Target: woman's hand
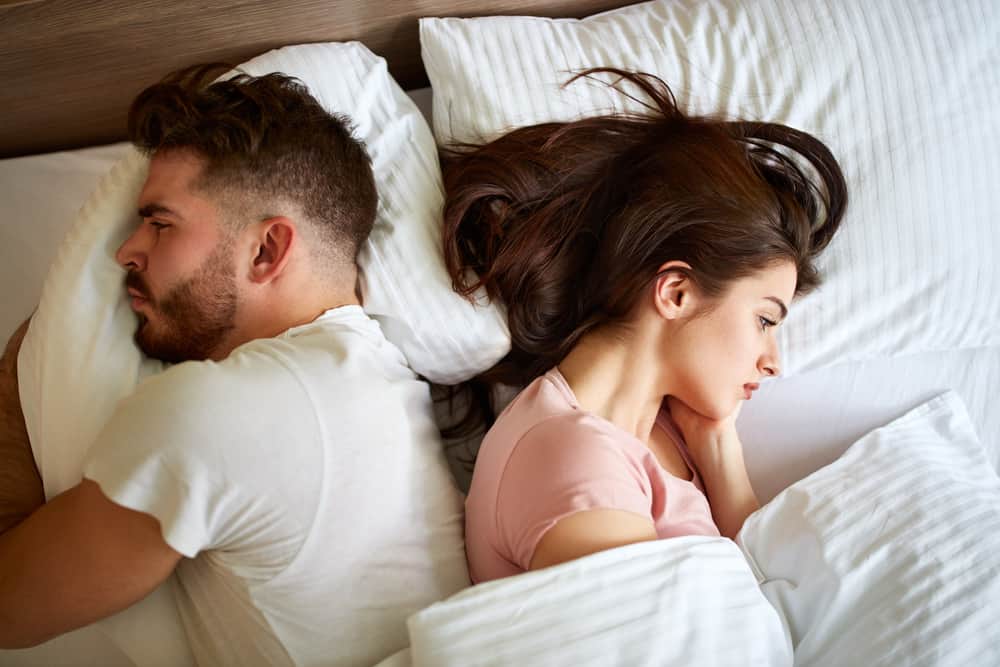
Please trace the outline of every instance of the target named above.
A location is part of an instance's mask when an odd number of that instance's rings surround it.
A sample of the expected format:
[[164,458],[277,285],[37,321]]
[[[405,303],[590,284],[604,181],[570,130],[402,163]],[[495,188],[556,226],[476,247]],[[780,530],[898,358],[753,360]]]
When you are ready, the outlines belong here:
[[710,419],[698,413],[676,398],[667,396],[667,406],[673,420],[683,436],[696,468],[702,480],[711,508],[713,517],[722,535],[735,539],[747,516],[759,507],[747,474],[743,457],[742,446],[735,428],[735,422],[741,408],[742,401],[732,413],[723,419]]

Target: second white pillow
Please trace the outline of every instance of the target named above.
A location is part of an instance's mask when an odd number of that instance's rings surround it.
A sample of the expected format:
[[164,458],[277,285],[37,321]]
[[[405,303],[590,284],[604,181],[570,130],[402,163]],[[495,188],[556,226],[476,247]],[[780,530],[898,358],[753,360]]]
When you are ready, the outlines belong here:
[[995,624],[1000,615],[1000,480],[990,465],[958,396],[950,391],[915,408],[907,414],[859,439],[840,459],[786,489],[747,520],[737,539],[762,582],[763,591],[784,619],[794,646],[797,665],[937,665],[1000,664],[1000,639]]

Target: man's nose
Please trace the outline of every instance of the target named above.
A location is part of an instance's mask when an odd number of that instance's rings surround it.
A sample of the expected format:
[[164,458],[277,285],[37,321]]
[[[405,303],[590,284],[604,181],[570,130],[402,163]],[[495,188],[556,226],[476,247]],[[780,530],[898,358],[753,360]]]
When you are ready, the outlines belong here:
[[147,254],[143,241],[145,225],[140,224],[139,228],[134,231],[122,244],[118,249],[115,256],[117,263],[124,268],[130,271],[141,271],[146,269]]

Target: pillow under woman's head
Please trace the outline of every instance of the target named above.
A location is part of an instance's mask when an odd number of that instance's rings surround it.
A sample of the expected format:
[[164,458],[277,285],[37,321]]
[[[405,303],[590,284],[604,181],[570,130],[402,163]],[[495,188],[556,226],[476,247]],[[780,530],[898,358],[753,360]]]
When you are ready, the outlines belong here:
[[993,223],[1000,214],[996,199],[987,194],[1000,178],[1000,106],[996,105],[1000,51],[996,47],[997,5],[979,1],[951,4],[945,13],[935,0],[844,0],[774,0],[744,1],[656,0],[578,20],[521,17],[427,18],[420,20],[422,54],[434,91],[434,124],[438,141],[481,143],[519,126],[574,119],[615,110],[642,111],[642,95],[630,101],[601,83],[566,83],[574,73],[592,67],[610,66],[659,75],[672,87],[684,112],[778,122],[810,133],[826,143],[843,166],[851,198],[843,229],[820,260],[824,285],[797,305],[780,338],[786,374],[847,361],[1000,344],[1000,277],[994,257],[1000,254],[1000,238]]

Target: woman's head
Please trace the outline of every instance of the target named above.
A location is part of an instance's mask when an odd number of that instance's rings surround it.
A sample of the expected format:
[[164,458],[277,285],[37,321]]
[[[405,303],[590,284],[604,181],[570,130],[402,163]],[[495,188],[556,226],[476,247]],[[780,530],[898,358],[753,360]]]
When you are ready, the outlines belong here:
[[721,295],[708,299],[689,278],[686,265],[675,261],[664,266],[650,289],[637,305],[628,325],[632,354],[637,366],[647,372],[652,371],[663,394],[673,394],[701,415],[720,420],[731,414],[740,401],[748,398],[762,379],[780,374],[781,368],[775,331],[787,314],[787,307],[796,291],[797,269],[794,263],[786,260],[769,266],[749,276],[730,281]]
[[[629,326],[670,265],[672,274],[686,279],[690,294],[698,294],[699,316],[708,318],[742,280],[761,276],[780,266],[792,267],[795,280],[784,300],[813,289],[820,281],[814,261],[836,231],[846,205],[846,185],[836,160],[823,144],[809,135],[781,125],[686,116],[679,111],[668,86],[654,76],[598,69],[612,73],[637,87],[648,103],[649,114],[620,114],[521,128],[480,147],[461,147],[445,157],[445,259],[457,290],[469,295],[480,286],[507,306],[512,340],[512,352],[483,379],[520,385],[560,361],[587,332]],[[469,267],[478,275],[471,281]]]

